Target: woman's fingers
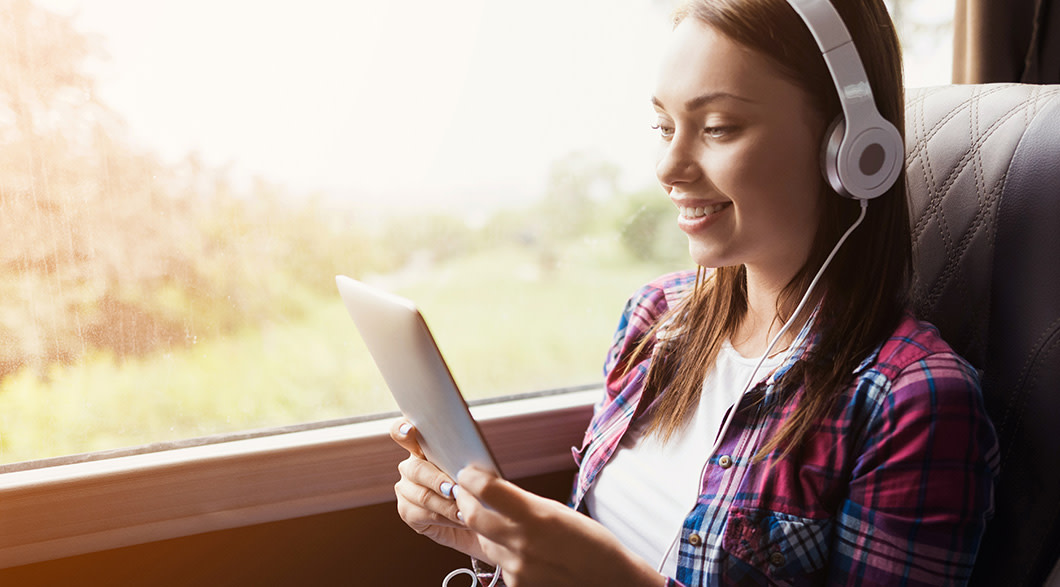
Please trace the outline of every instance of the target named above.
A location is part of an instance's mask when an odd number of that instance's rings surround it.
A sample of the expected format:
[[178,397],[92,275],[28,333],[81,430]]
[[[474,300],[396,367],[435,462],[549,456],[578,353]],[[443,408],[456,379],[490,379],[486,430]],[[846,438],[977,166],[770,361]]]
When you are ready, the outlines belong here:
[[396,419],[390,429],[391,438],[409,453],[408,457],[398,465],[400,479],[395,485],[398,515],[412,529],[438,543],[458,550],[478,559],[494,562],[483,546],[485,541],[460,521],[458,506],[454,498],[454,482],[434,465],[426,460],[418,442],[417,431],[406,418]]
[[458,475],[458,483],[456,495],[456,503],[461,512],[464,523],[489,539],[502,542],[521,533],[520,525],[527,523],[534,510],[533,502],[539,498],[511,483],[502,479],[491,473],[469,467],[462,470]]
[[412,455],[422,459],[426,459],[418,442],[417,432],[414,426],[405,417],[400,417],[395,420],[391,426],[390,431],[390,435],[393,440]]
[[463,527],[457,516],[458,509],[452,495],[453,481],[425,458],[417,440],[415,427],[404,417],[395,420],[390,429],[391,438],[409,452],[410,456],[399,464],[398,468],[401,478],[395,485],[395,493],[398,498],[398,509],[402,519],[419,531],[431,525],[442,525],[454,527]]
[[398,467],[401,478],[395,486],[395,492],[399,498],[399,507],[402,501],[436,515],[430,517],[437,522],[455,526],[462,526],[457,514],[458,507],[453,496],[454,482],[429,462],[410,454],[410,457],[401,462]]
[[528,499],[533,499],[534,495],[503,479],[493,474],[474,467],[467,467],[458,472],[458,481],[460,488],[466,490],[486,506],[507,516],[516,517],[525,510],[528,504]]

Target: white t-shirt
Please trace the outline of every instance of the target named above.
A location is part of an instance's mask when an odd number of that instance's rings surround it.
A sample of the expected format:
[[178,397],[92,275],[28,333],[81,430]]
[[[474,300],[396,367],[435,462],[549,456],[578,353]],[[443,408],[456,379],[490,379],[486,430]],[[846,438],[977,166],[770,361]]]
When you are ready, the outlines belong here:
[[[628,548],[658,568],[679,533],[684,520],[695,504],[700,491],[702,473],[728,409],[744,391],[761,357],[745,358],[726,341],[722,345],[714,368],[707,372],[696,413],[691,420],[664,444],[656,434],[644,436],[644,423],[636,424],[626,433],[608,464],[600,472],[595,483],[586,494],[585,503],[590,515],[606,527]],[[755,375],[756,381],[762,380],[782,362],[783,355],[767,359]],[[676,548],[660,570],[668,577],[676,573]]]

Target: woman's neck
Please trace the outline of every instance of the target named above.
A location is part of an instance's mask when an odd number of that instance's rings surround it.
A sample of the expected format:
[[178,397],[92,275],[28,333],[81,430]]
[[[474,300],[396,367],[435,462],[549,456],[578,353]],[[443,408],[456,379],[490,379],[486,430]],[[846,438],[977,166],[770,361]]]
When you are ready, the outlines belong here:
[[[769,344],[783,326],[784,320],[778,313],[778,300],[784,288],[790,281],[794,274],[782,278],[770,277],[747,267],[746,271],[747,281],[747,312],[731,341],[732,345],[742,356],[760,356],[765,353]],[[793,325],[768,353],[773,354],[783,351],[794,341],[799,329]]]

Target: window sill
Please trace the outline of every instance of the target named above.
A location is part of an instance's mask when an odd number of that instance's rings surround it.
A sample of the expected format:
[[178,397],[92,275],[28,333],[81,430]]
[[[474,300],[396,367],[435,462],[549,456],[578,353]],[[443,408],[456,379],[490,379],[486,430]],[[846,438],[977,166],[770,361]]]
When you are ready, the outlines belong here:
[[[397,464],[405,455],[387,436],[392,418],[178,449],[11,472],[0,474],[0,569],[183,536],[341,510],[392,501]],[[512,480],[574,467],[569,447],[579,444],[600,390],[587,390],[480,405],[472,409],[504,473]]]

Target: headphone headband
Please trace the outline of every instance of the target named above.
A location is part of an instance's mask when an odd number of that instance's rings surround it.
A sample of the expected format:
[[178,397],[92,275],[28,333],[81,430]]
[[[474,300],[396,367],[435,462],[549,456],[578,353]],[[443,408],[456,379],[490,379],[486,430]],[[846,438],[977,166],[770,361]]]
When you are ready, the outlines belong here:
[[894,184],[900,174],[904,157],[904,143],[898,130],[879,113],[866,72],[848,30],[839,14],[828,0],[788,0],[789,4],[804,22],[816,41],[834,82],[842,110],[842,116],[829,132],[823,150],[822,165],[825,176],[834,189],[842,195],[858,199],[871,199],[883,194]]

